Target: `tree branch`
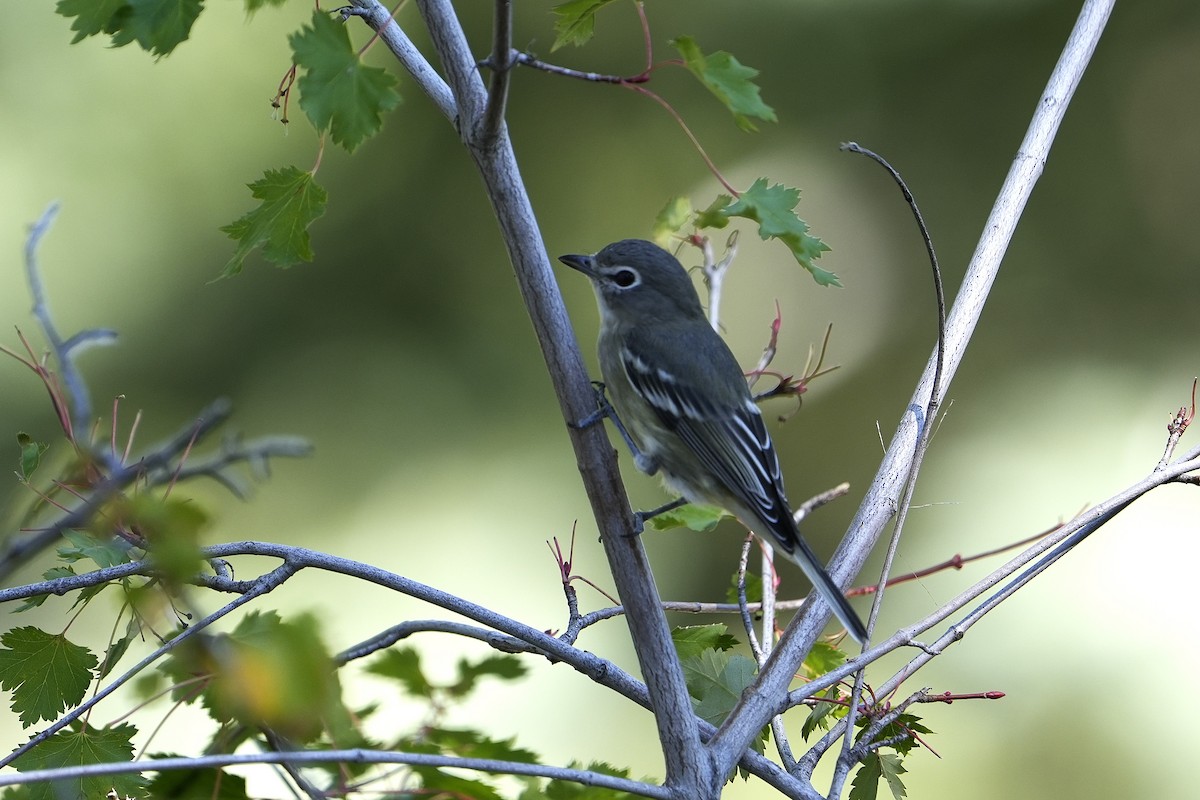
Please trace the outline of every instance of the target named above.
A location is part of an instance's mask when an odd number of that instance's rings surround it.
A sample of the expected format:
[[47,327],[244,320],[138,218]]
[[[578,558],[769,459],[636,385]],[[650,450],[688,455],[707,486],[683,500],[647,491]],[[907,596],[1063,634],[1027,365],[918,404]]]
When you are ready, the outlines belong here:
[[519,762],[364,749],[347,750],[266,752],[238,754],[216,754],[192,757],[154,758],[132,762],[106,763],[62,768],[35,770],[0,776],[0,787],[123,774],[201,769],[254,764],[286,764],[309,765],[334,763],[404,764],[437,768],[468,769],[497,774],[521,775],[567,781],[663,800],[671,800],[674,796],[669,789],[651,784],[590,771]]
[[455,100],[449,86],[407,36],[386,7],[377,0],[350,0],[343,15],[360,17],[380,38],[400,63],[409,73],[423,92],[431,99],[442,114],[451,121],[456,119],[458,112]]
[[[1104,28],[1114,0],[1087,0],[1045,89],[987,222],[946,324],[946,352],[941,389],[943,395],[959,366],[1017,223],[1047,159],[1051,143]],[[930,359],[876,475],[829,569],[834,580],[845,587],[856,576],[895,510],[910,469],[920,428],[929,421],[923,419],[937,365],[936,353]],[[807,610],[795,617],[754,686],[746,692],[710,745],[720,768],[731,767],[740,753],[769,719],[781,695],[785,693],[799,663],[831,615],[823,603],[819,617]]]

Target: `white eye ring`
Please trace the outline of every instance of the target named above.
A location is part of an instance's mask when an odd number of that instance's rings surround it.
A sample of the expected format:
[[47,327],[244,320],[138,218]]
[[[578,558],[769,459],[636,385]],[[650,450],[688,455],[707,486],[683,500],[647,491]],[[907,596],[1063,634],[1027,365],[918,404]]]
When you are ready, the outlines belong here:
[[623,290],[632,288],[640,284],[641,280],[639,273],[631,268],[627,267],[620,267],[611,274],[610,279],[615,286]]

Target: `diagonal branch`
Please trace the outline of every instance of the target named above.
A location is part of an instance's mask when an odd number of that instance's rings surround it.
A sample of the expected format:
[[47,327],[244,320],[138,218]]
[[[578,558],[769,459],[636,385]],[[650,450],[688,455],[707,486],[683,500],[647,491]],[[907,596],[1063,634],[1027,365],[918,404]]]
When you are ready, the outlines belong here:
[[[1108,19],[1114,0],[1087,0],[1036,108],[1029,127],[995,203],[947,321],[945,359],[941,391],[945,392],[964,354],[1017,223],[1048,158],[1050,146]],[[929,361],[877,473],[830,567],[831,576],[842,585],[847,585],[861,568],[895,510],[909,473],[920,429],[930,421],[923,419],[937,365],[936,353]],[[822,605],[820,616],[808,611],[796,616],[755,685],[748,690],[710,744],[721,768],[732,768],[742,750],[769,719],[779,697],[785,693],[799,663],[827,622],[830,612]]]

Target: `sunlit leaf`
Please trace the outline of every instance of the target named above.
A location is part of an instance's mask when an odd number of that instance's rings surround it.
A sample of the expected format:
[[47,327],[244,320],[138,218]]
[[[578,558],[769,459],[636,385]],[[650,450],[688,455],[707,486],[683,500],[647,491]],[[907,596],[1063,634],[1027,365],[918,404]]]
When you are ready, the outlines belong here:
[[730,110],[739,126],[744,130],[752,131],[758,130],[750,118],[771,122],[777,121],[774,110],[761,100],[759,87],[751,80],[758,75],[759,71],[743,65],[730,53],[721,51],[707,55],[703,54],[697,42],[692,37],[682,36],[670,42],[683,56],[686,67]]
[[556,6],[553,11],[556,18],[554,27],[556,39],[550,48],[552,52],[567,44],[582,45],[591,39],[594,33],[596,12],[615,0],[570,0]]
[[646,529],[660,531],[683,527],[699,532],[711,531],[723,519],[731,516],[728,512],[714,506],[688,504],[657,514],[645,522]]
[[686,225],[692,214],[692,207],[689,199],[685,196],[672,197],[655,218],[652,235],[652,239],[662,247],[668,247],[673,237]]
[[698,216],[697,227],[723,228],[730,217],[742,217],[758,223],[758,233],[763,240],[774,238],[786,245],[798,263],[812,274],[818,284],[824,286],[842,286],[836,274],[816,266],[814,261],[830,249],[818,238],[810,235],[807,223],[796,215],[794,210],[799,201],[800,190],[777,184],[768,186],[765,178],[759,178],[738,199],[718,207],[718,202],[726,198],[722,196]]

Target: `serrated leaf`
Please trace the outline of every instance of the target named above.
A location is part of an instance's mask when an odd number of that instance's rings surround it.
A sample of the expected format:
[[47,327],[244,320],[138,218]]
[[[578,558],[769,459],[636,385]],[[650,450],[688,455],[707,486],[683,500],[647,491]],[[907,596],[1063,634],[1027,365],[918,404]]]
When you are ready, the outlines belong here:
[[710,625],[690,626],[681,626],[673,628],[671,632],[672,640],[679,658],[682,659],[699,656],[705,650],[727,651],[735,647],[738,643],[736,638],[729,634],[727,626],[721,623],[715,623]]
[[579,46],[590,40],[594,34],[596,12],[614,0],[570,0],[555,7],[553,11],[556,18],[554,27],[556,39],[550,48],[552,52],[568,44]]
[[729,216],[724,209],[732,203],[732,196],[720,193],[709,206],[697,213],[694,225],[701,230],[705,228],[724,229],[729,223]]
[[[818,702],[811,708],[808,716],[802,724],[801,735],[807,741],[812,732],[819,728],[827,731],[837,717],[833,712],[842,707],[834,702]],[[835,701],[840,697],[837,687],[833,686],[818,695],[819,698],[829,701]]]
[[892,754],[883,754],[877,753],[876,757],[879,763],[879,772],[886,781],[895,800],[903,800],[906,796],[906,788],[899,776],[907,772],[903,765],[900,757]]
[[812,274],[818,284],[824,286],[842,286],[835,274],[815,266],[813,262],[830,249],[818,238],[810,235],[808,224],[795,214],[794,209],[799,202],[800,190],[777,184],[768,187],[766,178],[760,178],[735,201],[721,211],[727,216],[738,216],[758,222],[760,238],[764,240],[771,238],[777,239],[787,246],[798,263]]
[[850,800],[877,800],[879,784],[882,779],[882,767],[877,753],[872,753],[865,758],[858,769],[851,783],[851,789],[848,796]]
[[266,6],[274,6],[279,7],[284,5],[289,0],[245,0],[245,7],[248,15]]
[[[106,763],[131,761],[133,753],[132,737],[138,731],[133,725],[126,723],[108,728],[92,728],[77,724],[48,738],[14,761],[12,765],[21,772],[43,769],[83,766]],[[145,797],[146,779],[135,773],[82,778],[35,784],[32,788],[31,797],[35,800],[59,800],[63,798],[104,798],[113,789],[122,797]]]
[[333,141],[351,152],[366,139],[378,132],[382,126],[382,115],[400,103],[400,97],[394,88],[397,83],[395,76],[381,68],[365,66],[351,44],[346,26],[322,11],[314,11],[310,28],[304,28],[289,38],[296,64],[306,71],[299,79],[300,106],[318,131],[329,129]]
[[490,676],[506,680],[515,680],[524,676],[527,672],[525,665],[515,657],[510,655],[496,654],[484,658],[477,662],[469,662],[463,658],[458,664],[458,680],[446,689],[452,697],[462,697],[474,689],[478,679],[484,676]]
[[681,660],[686,682],[698,716],[716,726],[721,724],[753,680],[757,671],[755,662],[743,655],[707,649],[696,656]]
[[129,554],[130,544],[109,534],[99,535],[91,532],[79,530],[68,530],[63,532],[63,536],[69,544],[57,549],[59,557],[68,562],[74,562],[85,558],[94,561],[101,569],[126,563],[131,560]]
[[254,198],[261,201],[258,207],[220,230],[239,244],[220,277],[228,277],[240,273],[247,255],[261,246],[264,258],[284,268],[313,258],[308,226],[324,213],[328,195],[310,173],[293,167],[280,170],[267,170],[262,179],[248,185]]
[[917,744],[914,734],[927,734],[933,732],[921,722],[921,718],[911,714],[901,714],[876,734],[876,739],[893,741],[889,746],[900,756],[907,755]]
[[[567,781],[551,781],[546,784],[544,794],[532,796],[551,800],[634,800],[634,795],[593,786],[586,786]],[[616,777],[627,778],[631,775],[627,769],[619,769],[605,762],[591,762],[585,766],[572,762],[569,767],[575,769],[583,768],[589,771]]]
[[420,777],[422,786],[425,790],[422,796],[465,798],[473,800],[504,800],[503,796],[494,788],[481,781],[449,774],[437,768],[421,766],[411,766],[411,771]]
[[492,739],[477,731],[468,729],[457,729],[433,727],[424,730],[421,735],[426,741],[436,746],[440,752],[452,754],[467,758],[504,760],[522,763],[539,763],[538,756],[531,751],[515,745],[515,737],[505,740]]
[[846,654],[827,642],[818,640],[814,645],[802,664],[802,674],[811,679],[816,678],[826,674],[842,666],[847,660]]
[[731,111],[738,126],[747,131],[757,130],[750,117],[769,122],[777,121],[775,112],[761,100],[759,89],[752,79],[758,75],[759,71],[741,64],[731,53],[721,51],[705,56],[693,37],[681,36],[670,42],[683,56],[686,67]]
[[[174,800],[248,800],[245,779],[241,777],[222,770],[210,769],[166,771],[157,773],[146,789],[145,798],[170,798]],[[154,758],[172,757],[174,754],[155,753]]]
[[97,663],[96,657],[86,648],[69,642],[64,635],[52,635],[32,626],[11,629],[0,637],[0,688],[12,692],[12,710],[18,713],[23,727],[29,727],[40,720],[53,721],[66,709],[77,705],[83,698]]
[[22,481],[27,483],[40,464],[42,455],[48,450],[49,444],[38,442],[24,432],[18,432],[16,437],[20,453],[18,468],[18,475]]
[[707,532],[712,530],[723,518],[732,517],[727,511],[713,506],[687,504],[677,508],[658,514],[646,521],[645,527],[651,530],[662,531],[682,527],[698,532]]
[[134,634],[128,634],[120,638],[107,648],[104,658],[100,665],[97,675],[101,679],[107,676],[112,670],[123,656],[134,638]]
[[75,17],[70,28],[76,33],[70,44],[77,43],[85,38],[102,33],[111,34],[119,30],[120,20],[117,14],[127,6],[127,0],[59,0],[56,6],[56,13],[69,19]]
[[690,200],[685,196],[677,196],[670,199],[655,218],[652,234],[653,241],[663,247],[667,247],[670,243],[672,238],[688,221],[692,214],[692,208]]
[[390,648],[366,667],[367,672],[399,681],[408,693],[415,697],[427,697],[433,692],[433,687],[421,670],[419,653],[413,648]]
[[191,30],[203,7],[203,0],[127,0],[104,26],[104,31],[112,33],[112,46],[119,47],[134,42],[151,54],[160,57],[167,55],[189,37]]

